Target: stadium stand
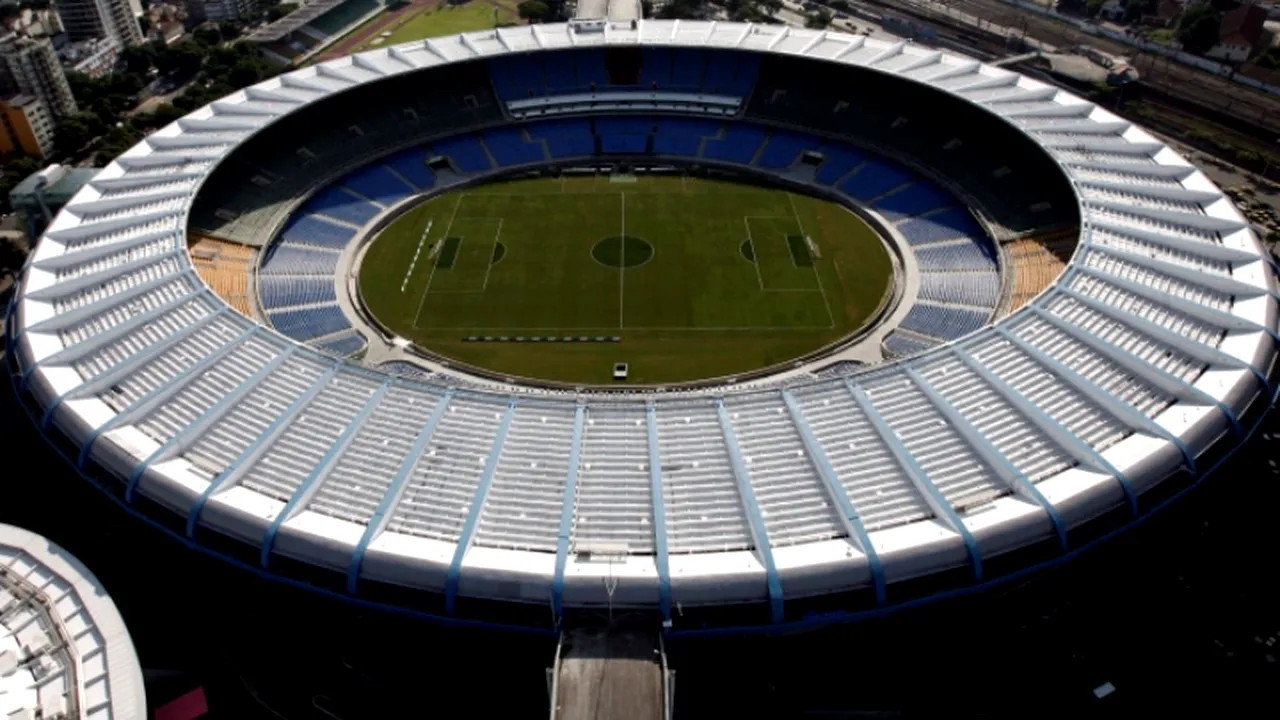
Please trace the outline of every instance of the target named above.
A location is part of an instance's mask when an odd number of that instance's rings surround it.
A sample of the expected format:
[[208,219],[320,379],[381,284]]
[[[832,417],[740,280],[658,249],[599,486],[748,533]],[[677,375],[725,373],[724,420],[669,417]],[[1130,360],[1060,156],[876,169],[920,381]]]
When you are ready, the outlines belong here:
[[325,339],[314,342],[315,347],[325,352],[341,357],[347,357],[365,348],[367,344],[363,337],[353,330],[349,331],[342,331]]
[[[252,245],[261,245],[284,220],[294,201],[321,180],[361,165],[392,149],[418,145],[434,136],[456,133],[456,128],[482,126],[502,118],[483,63],[464,64],[424,86],[416,73],[362,85],[345,94],[315,101],[316,114],[287,115],[248,141],[243,150],[219,165],[203,186],[191,213],[191,227],[203,233]],[[417,157],[395,152],[384,161],[395,173],[421,190],[435,185],[424,155],[419,149]],[[293,87],[275,90],[305,100],[315,94]],[[316,115],[326,117],[325,123],[314,122]]]
[[355,22],[381,8],[384,4],[378,0],[347,0],[311,21],[308,26],[325,35],[332,37],[340,35]]
[[192,263],[205,283],[216,293],[241,313],[248,315],[252,312],[249,298],[248,285],[255,254],[253,248],[213,238],[191,235],[194,242],[189,249]]
[[510,166],[544,162],[548,159],[544,145],[526,139],[524,130],[519,128],[502,128],[486,131],[483,135],[483,142],[499,166]]
[[883,349],[890,358],[902,358],[917,354],[937,345],[939,341],[926,339],[915,336],[901,330],[895,330],[889,334],[883,342]]
[[657,91],[714,94],[744,97],[750,94],[759,70],[760,60],[755,54],[691,49],[669,49],[643,48],[639,54],[593,49],[561,53],[547,56],[529,55],[496,58],[489,61],[494,87],[500,100],[513,101],[544,96],[619,91]]
[[[283,105],[260,95],[211,104],[114,161],[86,195],[71,201],[33,252],[6,327],[6,361],[21,403],[67,458],[164,528],[229,558],[250,554],[264,572],[341,588],[350,596],[465,623],[558,625],[567,609],[596,611],[615,601],[669,623],[671,635],[767,623],[808,627],[1032,567],[1049,547],[1065,553],[1149,511],[1208,468],[1196,461],[1234,452],[1272,402],[1274,278],[1266,253],[1240,215],[1168,210],[1192,197],[1219,204],[1224,196],[1173,150],[1068,92],[932,48],[770,25],[657,21],[603,32],[592,42],[631,52],[678,38],[689,50],[668,50],[671,73],[701,87],[714,72],[701,45],[734,43],[764,56],[751,112],[770,129],[734,124],[702,142],[704,156],[747,165],[773,129],[805,126],[892,154],[875,162],[974,196],[1005,229],[1088,225],[1091,243],[1070,260],[1078,271],[1027,309],[946,349],[868,373],[684,390],[612,393],[510,387],[459,372],[418,379],[395,377],[303,347],[230,311],[166,253],[180,246],[184,206],[157,214],[137,186],[162,178],[213,208],[240,207],[237,220],[276,202],[283,216],[306,191],[405,147],[435,146],[444,135],[485,132],[502,116],[472,71],[485,64],[447,58],[576,52],[567,28],[543,25],[433,40],[434,45],[383,49],[323,66],[346,83],[307,67],[287,77],[333,84],[265,129],[218,130],[236,149],[227,162],[193,151],[203,120],[281,114]],[[887,352],[904,355],[987,322],[988,283],[998,271],[994,245],[964,236],[914,244],[926,299],[884,343]],[[339,348],[353,337],[337,304],[299,289],[306,302],[269,310],[273,323],[308,342]],[[258,279],[333,276],[338,253],[282,239],[266,249]],[[1144,191],[1081,204],[1058,164],[1103,176],[1132,177]],[[615,564],[590,561],[599,547],[625,557],[629,573],[615,598]],[[1063,117],[1106,140],[1067,138],[1045,128]],[[556,83],[583,82],[577,64],[557,69]],[[306,95],[274,78],[258,90]],[[112,276],[86,294],[84,274]],[[425,152],[404,155],[406,180]],[[814,620],[813,607],[841,609]],[[929,209],[898,224],[936,217]],[[93,221],[110,205],[119,217]]]
[[350,227],[333,223],[322,216],[310,213],[304,208],[286,224],[281,233],[281,238],[291,243],[333,249],[339,249],[345,246],[355,234],[355,230]]
[[264,309],[271,310],[294,306],[327,303],[333,303],[337,301],[334,281],[332,277],[320,276],[298,276],[262,275],[259,279],[259,289],[261,302]]
[[1010,312],[1019,308],[1052,284],[1066,268],[1066,264],[1075,248],[1078,229],[1069,229],[1046,236],[1023,238],[1010,242],[1005,246],[1014,278],[1009,307]]
[[438,141],[431,146],[429,154],[448,158],[459,171],[466,173],[474,173],[483,172],[493,169],[493,165],[479,139],[473,136],[465,135]]
[[[1062,172],[1024,133],[1006,125],[990,123],[985,110],[929,88],[900,82],[891,75],[873,70],[815,66],[803,60],[771,55],[763,59],[746,117],[800,126],[849,138],[864,148],[891,151],[943,178],[973,196],[994,224],[1016,233],[1072,224],[1075,211],[1069,202],[1053,202],[1072,193]],[[894,188],[893,177],[883,179],[864,166],[843,185],[844,191],[865,202]]]
[[348,174],[341,181],[341,185],[384,206],[389,206],[412,195],[416,190],[391,169],[383,165],[373,165]]
[[303,212],[323,216],[330,219],[343,221],[355,227],[359,227],[370,221],[380,212],[381,208],[368,200],[358,196],[340,185],[324,189],[314,195],[303,207]]

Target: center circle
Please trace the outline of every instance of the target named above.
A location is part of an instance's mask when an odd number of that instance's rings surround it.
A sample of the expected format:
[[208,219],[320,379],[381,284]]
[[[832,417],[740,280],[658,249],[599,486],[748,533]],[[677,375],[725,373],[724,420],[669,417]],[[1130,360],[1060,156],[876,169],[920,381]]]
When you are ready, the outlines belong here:
[[649,261],[654,253],[653,245],[642,239],[628,234],[603,238],[592,247],[592,257],[599,263],[609,267],[622,268],[636,267]]

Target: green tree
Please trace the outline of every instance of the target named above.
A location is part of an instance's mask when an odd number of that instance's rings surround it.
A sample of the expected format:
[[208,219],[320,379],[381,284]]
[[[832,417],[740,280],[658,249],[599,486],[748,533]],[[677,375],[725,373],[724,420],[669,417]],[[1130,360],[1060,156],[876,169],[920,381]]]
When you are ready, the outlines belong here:
[[542,22],[547,19],[549,8],[547,4],[541,0],[526,0],[517,4],[517,11],[520,18],[530,22]]
[[818,10],[806,15],[805,27],[814,29],[825,29],[830,25],[833,17],[832,12],[824,8]]
[[1188,52],[1202,54],[1214,46],[1218,41],[1220,29],[1220,14],[1211,4],[1201,3],[1187,8],[1181,15],[1176,32],[1177,39]]
[[156,65],[157,53],[156,48],[150,44],[141,44],[124,48],[121,52],[119,57],[128,73],[139,76],[144,76]]
[[213,47],[221,44],[223,38],[219,30],[218,26],[206,24],[196,29],[192,34],[194,41],[207,47]]

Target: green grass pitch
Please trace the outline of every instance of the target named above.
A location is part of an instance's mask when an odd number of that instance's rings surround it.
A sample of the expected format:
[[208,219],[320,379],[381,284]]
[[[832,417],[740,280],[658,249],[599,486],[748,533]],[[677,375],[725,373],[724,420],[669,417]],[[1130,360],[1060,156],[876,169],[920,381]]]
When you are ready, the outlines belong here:
[[[788,361],[854,332],[875,315],[891,291],[892,265],[886,246],[866,223],[838,204],[777,189],[706,179],[645,175],[622,183],[603,175],[501,182],[447,193],[427,201],[396,219],[371,244],[359,268],[361,291],[370,311],[389,329],[431,351],[492,371],[573,383],[610,383],[613,362],[629,362],[632,383],[667,383],[731,375]],[[619,336],[618,343],[529,342],[533,336]],[[467,336],[510,337],[508,342],[471,342]]]

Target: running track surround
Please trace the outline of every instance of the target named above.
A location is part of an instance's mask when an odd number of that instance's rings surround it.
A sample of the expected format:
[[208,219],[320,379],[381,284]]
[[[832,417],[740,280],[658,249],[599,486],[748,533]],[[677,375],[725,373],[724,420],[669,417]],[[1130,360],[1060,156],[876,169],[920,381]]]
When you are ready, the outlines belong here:
[[[1228,449],[1242,441],[1238,416],[1256,401],[1269,405],[1266,379],[1275,359],[1272,267],[1239,213],[1203,175],[1143,130],[1060,90],[944,52],[827,32],[722,23],[643,21],[594,35],[574,34],[564,26],[531,26],[431,40],[323,63],[235,94],[160,131],[113,163],[58,216],[32,255],[9,325],[20,388],[88,463],[119,477],[131,498],[258,547],[262,567],[280,572],[280,555],[336,570],[358,598],[374,580],[427,590],[449,615],[483,607],[486,621],[501,622],[501,602],[549,604],[557,611],[606,603],[605,577],[617,578],[614,606],[649,608],[681,624],[677,609],[761,602],[763,621],[784,622],[805,597],[866,588],[883,602],[900,581],[961,568],[968,582],[983,580],[993,556],[1043,541],[1071,548],[1070,530],[1110,510],[1139,514],[1145,494],[1221,439]],[[599,44],[727,47],[871,67],[975,101],[1037,140],[1071,177],[1080,199],[1082,239],[1068,272],[1032,305],[955,344],[871,373],[764,391],[715,390],[582,402],[568,393],[504,394],[388,377],[313,353],[232,313],[196,278],[185,255],[175,272],[135,282],[139,258],[180,249],[190,199],[217,161],[271,118],[305,108],[266,100],[281,82],[312,89],[317,97],[380,77],[482,56]],[[627,555],[611,563],[584,561],[591,550]]]

